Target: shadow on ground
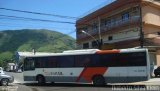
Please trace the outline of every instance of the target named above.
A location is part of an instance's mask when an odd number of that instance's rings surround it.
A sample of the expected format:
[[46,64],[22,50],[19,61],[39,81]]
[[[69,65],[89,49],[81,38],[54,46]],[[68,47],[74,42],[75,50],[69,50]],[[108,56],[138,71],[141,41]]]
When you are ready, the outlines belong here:
[[99,86],[95,86],[91,84],[82,84],[68,83],[47,83],[43,85],[40,85],[36,83],[24,83],[20,85],[32,86],[36,86],[47,87],[105,87],[103,88],[107,87],[108,88],[113,86],[111,85]]
[[138,88],[146,88],[146,86],[144,85],[111,85],[99,86],[95,86],[91,84],[82,84],[68,83],[47,83],[43,85],[40,85],[36,83],[24,83],[23,85],[29,86],[40,87],[91,87],[95,88],[93,87],[98,88],[96,87],[105,88],[135,88],[133,89]]

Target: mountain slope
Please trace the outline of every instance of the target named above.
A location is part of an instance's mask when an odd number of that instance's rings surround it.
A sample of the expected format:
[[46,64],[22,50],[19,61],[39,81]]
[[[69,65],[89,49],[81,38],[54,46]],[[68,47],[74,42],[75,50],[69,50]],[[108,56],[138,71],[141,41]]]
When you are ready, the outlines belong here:
[[14,30],[10,31],[10,30],[5,31],[1,31],[0,34],[0,56],[5,52],[15,53],[13,52],[18,51],[32,51],[33,47],[36,51],[43,52],[60,52],[66,50],[74,49],[75,45],[75,39],[69,36],[55,31],[45,30],[44,29],[38,30],[25,29],[21,30]]

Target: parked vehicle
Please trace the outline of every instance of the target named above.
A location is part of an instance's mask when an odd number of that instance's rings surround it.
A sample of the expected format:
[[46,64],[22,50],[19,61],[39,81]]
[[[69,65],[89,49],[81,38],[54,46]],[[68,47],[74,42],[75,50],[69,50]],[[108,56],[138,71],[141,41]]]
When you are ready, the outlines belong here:
[[156,78],[157,77],[160,76],[160,66],[158,67],[154,70],[154,74]]
[[15,63],[8,63],[7,66],[6,71],[11,72],[15,72],[16,68],[16,67]]
[[0,69],[0,85],[7,86],[9,84],[7,83],[12,83],[14,81],[14,77],[12,76],[7,75],[3,72],[3,68],[1,66]]

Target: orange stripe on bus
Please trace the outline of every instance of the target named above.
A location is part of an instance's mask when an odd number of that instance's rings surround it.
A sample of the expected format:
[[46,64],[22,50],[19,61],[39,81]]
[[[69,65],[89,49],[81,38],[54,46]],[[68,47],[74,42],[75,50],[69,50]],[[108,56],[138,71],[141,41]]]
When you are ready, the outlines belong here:
[[97,51],[96,54],[105,54],[116,53],[120,53],[120,50],[100,50],[102,51]]
[[79,82],[81,78],[88,82],[92,82],[92,77],[95,75],[102,75],[102,77],[107,70],[107,67],[97,67],[91,68],[93,67],[87,67],[89,68],[84,68],[84,69],[81,73],[79,77],[77,78],[76,82]]

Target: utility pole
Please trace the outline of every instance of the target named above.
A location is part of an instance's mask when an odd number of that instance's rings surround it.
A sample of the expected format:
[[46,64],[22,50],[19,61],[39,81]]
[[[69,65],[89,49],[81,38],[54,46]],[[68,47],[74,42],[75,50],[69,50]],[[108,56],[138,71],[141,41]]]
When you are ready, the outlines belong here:
[[144,39],[143,26],[143,22],[142,17],[143,19],[142,14],[142,8],[141,1],[139,6],[140,16],[140,47],[143,48],[144,44]]

